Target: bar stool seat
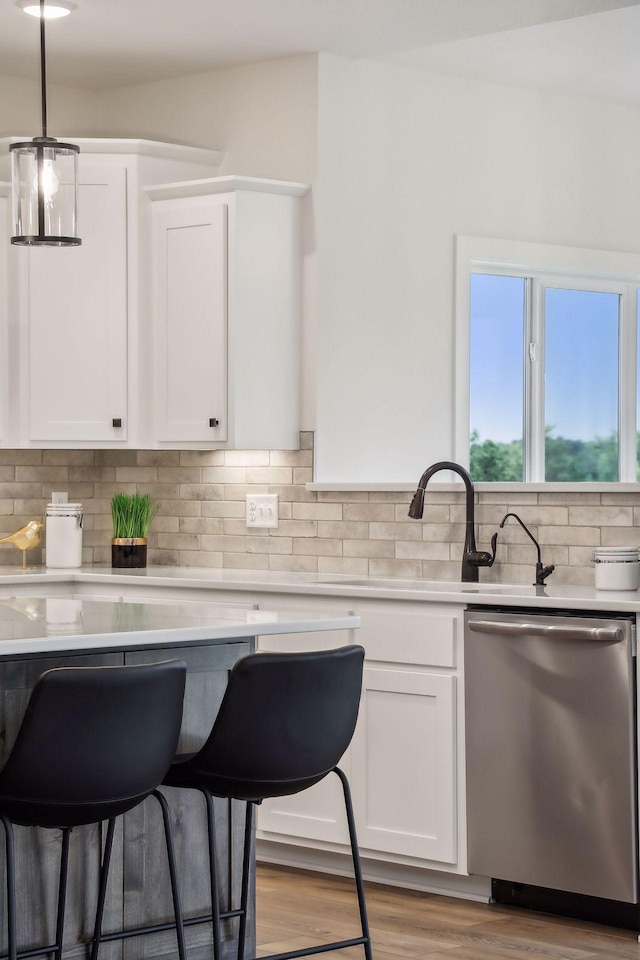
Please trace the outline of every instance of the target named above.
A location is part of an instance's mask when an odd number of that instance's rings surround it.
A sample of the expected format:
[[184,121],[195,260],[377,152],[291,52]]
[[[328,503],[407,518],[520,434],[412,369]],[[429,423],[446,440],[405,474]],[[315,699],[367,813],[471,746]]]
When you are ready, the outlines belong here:
[[[208,739],[197,753],[178,756],[163,780],[164,785],[198,790],[205,796],[207,811],[212,914],[199,920],[212,920],[214,960],[223,960],[220,920],[239,916],[238,960],[244,960],[254,807],[265,799],[292,795],[305,790],[333,772],[339,777],[343,789],[353,860],[362,936],[313,946],[292,953],[272,955],[261,960],[279,960],[363,945],[366,960],[373,960],[352,803],[347,778],[337,765],[353,737],[361,693],[364,649],[356,644],[332,650],[295,653],[258,653],[241,658],[232,669],[222,703]],[[246,801],[242,889],[239,909],[220,910],[216,858],[214,797]]]
[[[154,794],[162,805],[180,958],[186,960],[170,820],[163,795],[156,790],[175,753],[181,726],[186,667],[180,660],[137,666],[95,667],[66,667],[47,671],[37,680],[11,753],[0,775],[0,817],[5,829],[7,861],[7,900],[9,960],[40,954],[54,954],[57,960],[62,958],[70,831],[77,826],[109,820],[101,872],[91,960],[97,958],[116,818]],[[55,943],[18,953],[16,939],[14,824],[62,829],[62,846]]]

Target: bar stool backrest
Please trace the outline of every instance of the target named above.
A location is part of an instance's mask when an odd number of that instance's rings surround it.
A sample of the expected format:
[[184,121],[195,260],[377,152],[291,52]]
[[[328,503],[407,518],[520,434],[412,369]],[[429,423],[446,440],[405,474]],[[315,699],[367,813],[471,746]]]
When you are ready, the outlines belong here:
[[54,669],[43,674],[36,683],[14,746],[0,777],[0,798],[15,798],[33,805],[100,805],[131,799],[130,807],[157,787],[172,761],[177,745],[181,723],[186,667],[181,660],[145,665],[85,668],[77,667]]
[[[331,650],[297,653],[261,653],[249,655],[238,661],[231,672],[227,688],[210,736],[192,762],[195,768],[214,771],[217,776],[239,781],[255,781],[263,798],[302,789],[312,780],[319,780],[336,766],[352,738],[357,718],[361,692],[364,650],[357,644]],[[282,788],[288,782],[290,790]]]

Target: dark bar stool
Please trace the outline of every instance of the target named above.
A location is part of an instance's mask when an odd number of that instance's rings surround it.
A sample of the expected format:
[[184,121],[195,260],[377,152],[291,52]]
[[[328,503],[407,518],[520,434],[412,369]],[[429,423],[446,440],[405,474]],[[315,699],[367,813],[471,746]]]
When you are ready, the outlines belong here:
[[[62,957],[70,832],[74,827],[109,820],[101,873],[91,960],[97,960],[112,844],[116,819],[153,793],[162,806],[180,960],[186,960],[171,826],[167,805],[158,787],[175,754],[181,726],[186,667],[180,660],[138,666],[52,669],[41,676],[34,688],[14,746],[0,776],[0,816],[5,828],[7,864],[7,900],[9,960],[51,954],[58,960]],[[62,829],[62,846],[55,944],[18,952],[16,940],[15,867],[13,824]]]
[[[333,771],[339,778],[343,788],[354,868],[362,935],[356,938],[317,945],[287,953],[273,954],[261,960],[285,960],[362,944],[366,960],[373,960],[352,803],[347,778],[336,765],[352,739],[357,717],[361,692],[364,651],[360,645],[352,645],[328,651],[295,653],[258,653],[241,658],[235,665],[211,733],[198,753],[177,758],[163,781],[165,785],[200,790],[206,799],[209,840],[210,875],[212,916],[189,919],[186,923],[213,921],[214,960],[222,960],[220,920],[239,916],[238,959],[244,960],[254,805],[265,799],[296,794],[318,782]],[[244,857],[240,908],[222,913],[219,906],[213,796],[246,801]]]

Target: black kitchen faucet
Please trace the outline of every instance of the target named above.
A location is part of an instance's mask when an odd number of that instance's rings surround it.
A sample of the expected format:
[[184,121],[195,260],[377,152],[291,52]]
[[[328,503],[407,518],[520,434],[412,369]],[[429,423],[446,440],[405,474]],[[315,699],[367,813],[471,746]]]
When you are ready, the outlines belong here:
[[[545,579],[555,570],[555,565],[543,566],[541,559],[541,552],[539,544],[522,520],[516,513],[510,512],[505,515],[500,524],[500,528],[503,528],[508,518],[512,517],[519,523],[536,547],[537,551],[536,574],[535,586],[545,586]],[[495,533],[492,543],[495,552],[495,543],[494,538],[498,538]]]
[[464,482],[466,491],[466,506],[465,539],[463,550],[461,580],[465,582],[479,582],[478,567],[491,567],[495,559],[495,546],[497,538],[497,532],[492,538],[492,553],[477,550],[475,539],[474,500],[474,490],[471,478],[466,469],[455,463],[447,461],[442,461],[434,464],[425,471],[420,479],[419,484],[410,506],[408,516],[414,519],[421,519],[423,515],[425,491],[426,485],[434,474],[442,470],[449,470],[458,474]]

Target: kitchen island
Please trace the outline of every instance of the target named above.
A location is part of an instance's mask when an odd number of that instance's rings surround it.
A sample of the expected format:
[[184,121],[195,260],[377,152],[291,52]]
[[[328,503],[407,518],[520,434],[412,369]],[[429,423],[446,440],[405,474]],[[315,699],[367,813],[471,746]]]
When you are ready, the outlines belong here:
[[[14,741],[33,686],[43,671],[57,667],[139,664],[178,657],[187,663],[187,683],[179,751],[197,750],[211,728],[232,667],[236,660],[253,650],[258,636],[358,628],[359,617],[257,611],[251,603],[129,602],[81,597],[70,592],[63,596],[17,596],[0,599],[0,763],[4,763]],[[105,933],[171,920],[172,910],[158,804],[151,799],[119,819],[104,924]],[[61,837],[57,831],[16,828],[18,875],[18,943],[21,950],[53,941]],[[165,790],[172,810],[184,913],[189,917],[207,913],[208,868],[204,803],[196,791]],[[72,833],[67,919],[68,956],[86,956],[86,942],[92,934],[104,824],[79,828]],[[243,804],[221,800],[215,805],[219,837],[219,871],[223,909],[239,892],[242,846]],[[170,931],[104,944],[100,959],[162,957],[176,953],[174,931]],[[211,955],[210,924],[187,926],[186,935],[190,959]],[[224,957],[233,955],[237,922],[226,923]],[[2,897],[0,909],[0,949],[7,952],[5,903]],[[4,842],[0,842],[0,883],[4,874]]]

